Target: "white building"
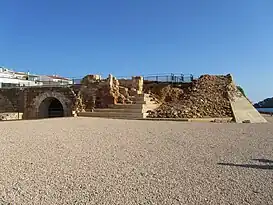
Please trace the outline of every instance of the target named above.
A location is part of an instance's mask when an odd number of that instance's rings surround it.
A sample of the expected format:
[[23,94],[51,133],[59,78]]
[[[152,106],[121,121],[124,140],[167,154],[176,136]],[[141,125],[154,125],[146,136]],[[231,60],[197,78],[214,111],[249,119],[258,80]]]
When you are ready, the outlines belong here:
[[44,86],[49,85],[60,85],[62,86],[67,85],[71,85],[73,84],[73,80],[66,78],[55,75],[42,75],[44,76],[39,76],[39,80]]
[[27,86],[41,86],[42,84],[42,83],[38,81],[39,77],[40,76],[34,75],[30,75],[29,73],[17,72],[13,71],[3,67],[0,67],[0,88],[14,87]]
[[14,87],[29,86],[61,86],[72,85],[73,81],[70,79],[62,77],[55,75],[36,75],[28,73],[22,72],[16,72],[12,70],[2,67],[0,67],[0,88]]

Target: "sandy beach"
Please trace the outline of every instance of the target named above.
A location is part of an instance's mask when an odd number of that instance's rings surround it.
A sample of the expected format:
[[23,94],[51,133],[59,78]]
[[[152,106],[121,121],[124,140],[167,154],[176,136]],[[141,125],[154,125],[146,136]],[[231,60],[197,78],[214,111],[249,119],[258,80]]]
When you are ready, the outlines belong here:
[[91,118],[68,118],[5,122],[0,122],[0,152],[1,156],[0,181],[1,204],[167,204],[264,204],[272,204],[273,198],[273,190],[272,186],[273,176],[273,134],[272,117],[267,117],[271,123],[259,124],[238,124],[202,123],[118,120]]

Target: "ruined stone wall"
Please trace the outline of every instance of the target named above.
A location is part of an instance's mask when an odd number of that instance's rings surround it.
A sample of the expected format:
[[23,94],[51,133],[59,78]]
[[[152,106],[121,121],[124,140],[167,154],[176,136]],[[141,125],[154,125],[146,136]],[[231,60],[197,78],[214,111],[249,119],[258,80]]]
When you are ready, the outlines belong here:
[[143,77],[141,76],[133,76],[132,79],[118,79],[119,83],[119,85],[123,87],[128,88],[128,90],[132,91],[133,89],[135,92],[135,94],[141,94],[143,91]]
[[120,86],[124,87],[129,88],[133,87],[133,83],[132,79],[118,79],[119,83]]
[[89,111],[96,107],[97,108],[105,108],[109,106],[107,105],[114,104],[115,100],[114,101],[114,96],[112,96],[110,92],[110,88],[107,82],[102,81],[100,82],[93,82],[86,85],[81,86],[78,96],[82,99],[82,102],[86,111]]
[[[97,75],[89,75],[84,77],[82,81],[82,85],[80,87],[77,95],[81,100],[85,111],[91,111],[95,108],[105,108],[109,107],[109,105],[120,103],[131,103],[130,98],[129,92],[129,88],[133,86],[131,84],[134,82],[131,80],[125,81],[127,82],[121,80],[122,84],[121,86],[120,80],[117,79],[110,74],[107,79],[97,79],[93,77]],[[129,86],[127,87],[124,86]]]
[[192,86],[192,82],[188,83],[172,84],[164,82],[153,82],[145,81],[143,87],[143,92],[146,93],[151,93],[157,96],[159,99],[164,100],[165,96],[167,95],[171,95],[170,93],[166,92],[169,89],[171,89],[171,92],[178,89],[181,90],[185,90]]
[[79,99],[81,99],[83,106],[85,111],[90,111],[94,109],[95,107],[98,108],[107,108],[110,104],[114,104],[115,102],[115,94],[114,96],[115,89],[113,88],[115,84],[115,80],[111,74],[107,79],[103,80],[99,78],[99,79],[95,77],[97,75],[88,75],[83,78],[81,86],[78,88],[79,90],[77,93]]
[[137,90],[137,93],[140,94],[143,92],[143,83],[144,81],[142,76],[136,76],[132,77],[132,87]]

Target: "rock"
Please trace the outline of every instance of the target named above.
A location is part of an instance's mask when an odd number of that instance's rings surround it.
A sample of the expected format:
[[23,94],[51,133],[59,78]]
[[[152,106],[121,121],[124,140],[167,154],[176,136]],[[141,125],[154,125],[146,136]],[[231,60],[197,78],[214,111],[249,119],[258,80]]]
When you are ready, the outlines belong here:
[[120,92],[123,96],[128,97],[129,97],[128,88],[120,86],[119,87],[119,94]]

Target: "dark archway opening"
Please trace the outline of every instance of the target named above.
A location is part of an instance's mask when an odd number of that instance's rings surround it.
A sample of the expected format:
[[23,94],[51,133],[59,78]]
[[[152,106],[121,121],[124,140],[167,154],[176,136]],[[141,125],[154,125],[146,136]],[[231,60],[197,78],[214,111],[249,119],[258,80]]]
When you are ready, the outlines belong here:
[[39,108],[39,118],[49,118],[60,117],[64,117],[64,111],[63,107],[61,103],[58,99],[51,97],[49,97],[42,101],[42,102]]

